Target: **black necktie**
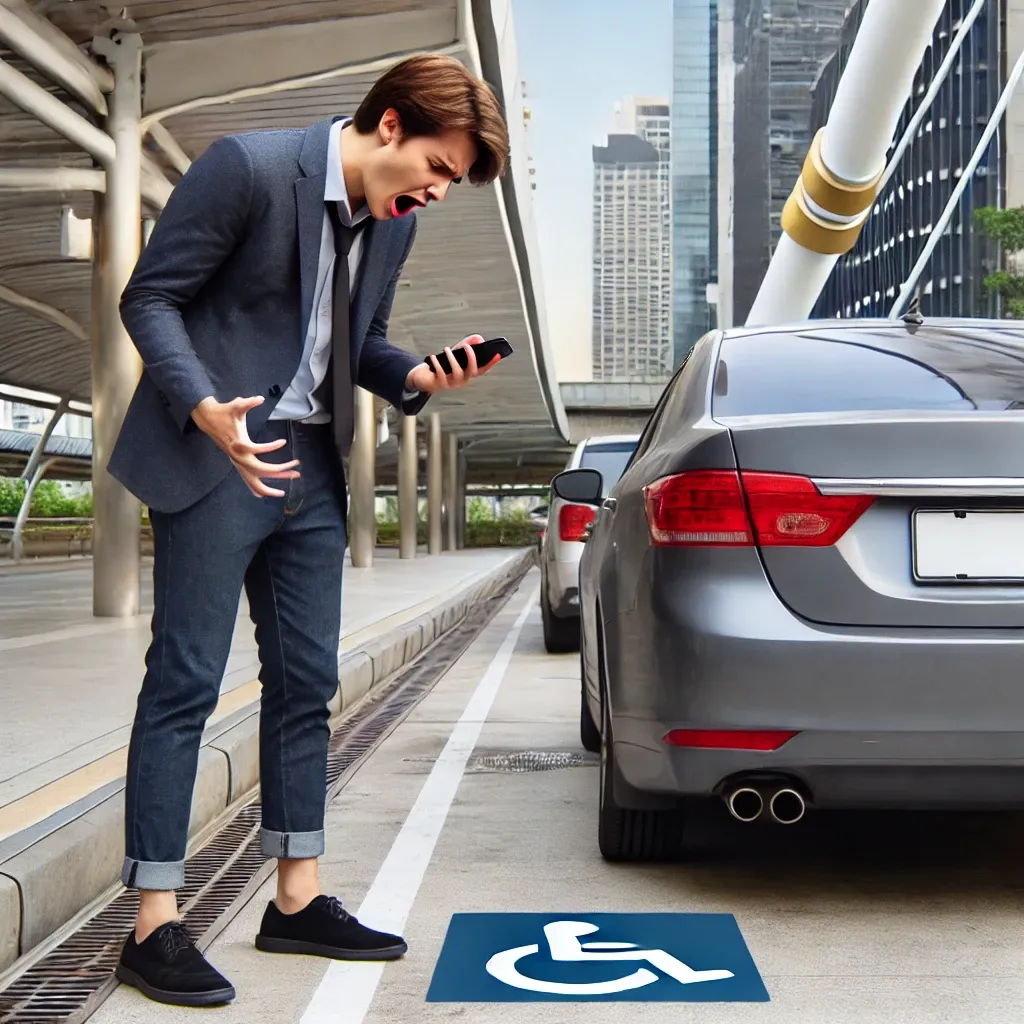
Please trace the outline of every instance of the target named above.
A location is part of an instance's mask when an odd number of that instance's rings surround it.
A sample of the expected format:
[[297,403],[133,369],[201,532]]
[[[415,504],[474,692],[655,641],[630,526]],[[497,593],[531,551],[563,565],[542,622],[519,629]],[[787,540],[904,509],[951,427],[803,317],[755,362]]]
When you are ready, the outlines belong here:
[[332,296],[332,335],[331,354],[321,393],[326,407],[331,410],[335,443],[342,458],[346,460],[351,450],[354,428],[354,410],[355,394],[351,362],[349,253],[356,234],[369,221],[365,220],[354,228],[342,224],[336,202],[328,201],[326,206],[333,227],[336,257],[334,264]]

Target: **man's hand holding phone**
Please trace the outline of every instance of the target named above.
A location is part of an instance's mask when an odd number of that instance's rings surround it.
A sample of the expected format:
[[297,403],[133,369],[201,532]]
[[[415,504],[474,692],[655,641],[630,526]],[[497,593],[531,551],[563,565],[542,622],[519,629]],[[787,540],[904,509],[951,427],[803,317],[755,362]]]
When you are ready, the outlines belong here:
[[222,403],[211,397],[206,398],[193,410],[192,419],[228,456],[252,493],[258,497],[284,497],[285,491],[272,488],[263,483],[263,479],[287,480],[296,479],[301,475],[295,469],[299,464],[298,459],[279,464],[264,462],[258,456],[277,450],[288,442],[283,438],[263,444],[252,443],[247,431],[246,414],[263,403],[261,395],[249,398],[239,398],[227,403]]
[[[476,347],[484,343],[485,339],[478,334],[466,338],[453,348],[449,346],[443,350],[447,365],[443,367],[437,355],[432,354],[427,361],[416,366],[408,375],[406,385],[408,389],[433,394],[439,391],[457,389],[465,386],[470,380],[488,373],[503,357],[498,352],[481,368],[476,357]],[[466,367],[462,366],[455,353],[464,349],[466,353]]]

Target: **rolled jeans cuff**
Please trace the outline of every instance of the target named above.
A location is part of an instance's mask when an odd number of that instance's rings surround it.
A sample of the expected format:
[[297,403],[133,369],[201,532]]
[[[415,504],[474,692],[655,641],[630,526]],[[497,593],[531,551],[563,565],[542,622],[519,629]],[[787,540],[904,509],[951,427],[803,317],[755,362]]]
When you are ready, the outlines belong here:
[[165,862],[153,862],[139,861],[126,856],[123,863],[121,879],[123,885],[130,889],[162,891],[178,890],[185,884],[185,861]]
[[284,833],[261,829],[261,851],[265,857],[287,859],[307,859],[321,857],[325,851],[325,831]]

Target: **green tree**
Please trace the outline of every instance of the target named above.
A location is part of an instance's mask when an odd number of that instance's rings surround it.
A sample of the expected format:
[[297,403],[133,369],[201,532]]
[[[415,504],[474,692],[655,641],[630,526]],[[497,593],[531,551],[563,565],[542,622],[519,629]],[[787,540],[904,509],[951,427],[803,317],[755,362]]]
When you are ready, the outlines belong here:
[[467,522],[471,523],[494,522],[492,502],[481,496],[475,496],[469,499],[467,506]]
[[[93,513],[93,505],[91,493],[85,493],[80,496],[69,496],[63,489],[58,481],[43,479],[34,490],[30,515],[35,518],[90,518]],[[13,517],[17,515],[22,505],[26,491],[26,484],[24,480],[0,476],[0,515]]]
[[16,516],[22,504],[26,490],[25,481],[19,479],[7,477],[0,477],[0,516]]
[[397,496],[389,495],[384,497],[384,509],[377,516],[378,523],[383,524],[397,524],[399,520],[399,506]]
[[989,291],[999,295],[1004,299],[1004,317],[1012,319],[1024,319],[1024,276],[1009,268],[1016,262],[1012,259],[1024,250],[1024,207],[1004,209],[988,206],[975,211],[975,222],[983,234],[1001,245],[1003,268],[987,276],[983,284]]

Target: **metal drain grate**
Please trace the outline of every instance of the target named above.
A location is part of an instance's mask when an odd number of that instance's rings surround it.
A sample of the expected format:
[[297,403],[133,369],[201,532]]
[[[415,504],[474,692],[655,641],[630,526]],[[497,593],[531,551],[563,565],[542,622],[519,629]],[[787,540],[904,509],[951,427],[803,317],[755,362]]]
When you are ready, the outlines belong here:
[[[0,992],[0,1024],[83,1024],[117,986],[113,974],[123,944],[133,925],[138,905],[137,892],[126,889],[107,906]],[[327,776],[327,799],[333,798],[362,759],[374,750],[450,668],[516,590],[529,568],[510,579],[501,591],[477,605],[459,625],[435,641],[420,658],[372,695],[338,725],[330,741]],[[231,917],[233,904],[271,870],[259,846],[260,805],[258,795],[217,832],[213,839],[186,861],[186,881],[178,895],[184,926],[200,947],[205,949]]]
[[507,773],[526,773],[567,770],[573,768],[593,766],[599,764],[596,755],[586,755],[576,752],[554,751],[521,751],[472,756],[467,764],[467,771],[474,772]]

